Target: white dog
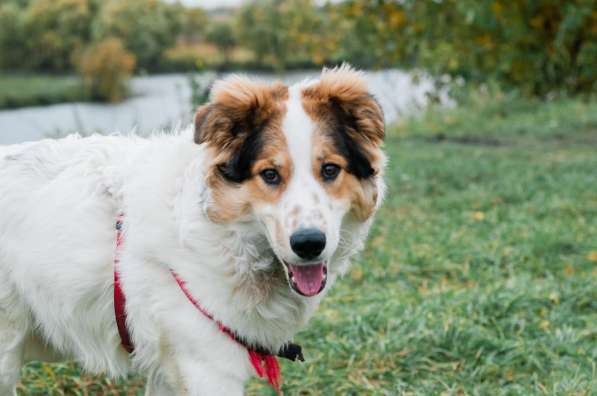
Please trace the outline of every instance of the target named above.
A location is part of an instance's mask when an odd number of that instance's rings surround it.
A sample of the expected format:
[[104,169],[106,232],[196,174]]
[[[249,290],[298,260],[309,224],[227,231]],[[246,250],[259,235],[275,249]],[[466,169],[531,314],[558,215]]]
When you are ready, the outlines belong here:
[[[382,199],[384,156],[380,148],[384,134],[383,111],[367,90],[362,75],[348,67],[322,71],[320,79],[288,87],[281,84],[268,85],[236,77],[216,83],[209,103],[198,109],[193,130],[145,139],[134,137],[72,137],[0,148],[0,395],[12,394],[24,361],[74,359],[89,371],[118,377],[134,371],[147,376],[148,395],[242,395],[245,381],[257,373],[278,384],[275,354],[297,347],[288,342],[309,320],[321,298],[348,265],[349,257],[361,249],[373,216]],[[116,219],[122,219],[122,231],[115,231]],[[301,357],[296,348],[289,357]]]

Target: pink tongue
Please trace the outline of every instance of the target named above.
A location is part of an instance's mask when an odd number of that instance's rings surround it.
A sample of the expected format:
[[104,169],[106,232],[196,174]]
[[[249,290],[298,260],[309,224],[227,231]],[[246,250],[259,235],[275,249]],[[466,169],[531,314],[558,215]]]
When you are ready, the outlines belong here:
[[289,264],[289,267],[292,273],[292,278],[296,286],[302,294],[309,296],[313,296],[319,293],[322,288],[324,280],[324,267],[323,262],[319,264],[311,265],[295,265]]

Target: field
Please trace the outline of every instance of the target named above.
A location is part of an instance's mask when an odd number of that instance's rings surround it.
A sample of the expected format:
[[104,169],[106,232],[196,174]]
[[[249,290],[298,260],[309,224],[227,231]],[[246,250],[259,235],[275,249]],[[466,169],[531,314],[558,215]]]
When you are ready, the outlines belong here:
[[0,73],[0,109],[11,108],[15,108],[27,106],[40,106],[58,103],[70,102],[84,99],[84,95],[78,78],[73,76],[56,76],[37,74],[33,75],[25,74]]
[[[306,364],[283,363],[284,393],[290,395],[596,395],[597,387],[597,103],[571,99],[545,103],[504,98],[477,98],[476,104],[449,111],[431,110],[421,118],[408,120],[390,128],[386,146],[390,161],[387,173],[389,188],[387,199],[379,215],[367,249],[324,302],[308,329],[295,338],[306,350]],[[30,365],[26,367],[18,395],[142,395],[142,381],[134,378],[118,386],[105,379],[82,375],[74,365]],[[254,380],[247,389],[247,395],[274,395],[262,381]]]

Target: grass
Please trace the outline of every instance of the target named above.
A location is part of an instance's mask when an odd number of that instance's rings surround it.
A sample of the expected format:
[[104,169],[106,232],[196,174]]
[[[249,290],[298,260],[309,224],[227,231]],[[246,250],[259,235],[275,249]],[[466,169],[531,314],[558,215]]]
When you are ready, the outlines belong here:
[[[385,145],[391,161],[387,173],[389,188],[387,200],[378,217],[366,251],[325,300],[307,330],[296,336],[306,350],[306,364],[283,363],[285,395],[597,395],[597,134],[597,103],[570,99],[546,103],[500,99],[494,101],[479,99],[475,104],[448,111],[432,110],[417,119],[410,119],[392,128]],[[19,395],[131,395],[142,394],[142,380],[132,379],[117,387],[106,379],[82,375],[74,364],[45,365],[37,364],[26,366]],[[274,395],[262,380],[253,380],[246,391],[250,395]]]
[[74,76],[61,76],[39,75],[17,74],[2,72],[0,75],[0,109],[16,108],[27,106],[38,106],[83,100],[85,97],[79,79]]

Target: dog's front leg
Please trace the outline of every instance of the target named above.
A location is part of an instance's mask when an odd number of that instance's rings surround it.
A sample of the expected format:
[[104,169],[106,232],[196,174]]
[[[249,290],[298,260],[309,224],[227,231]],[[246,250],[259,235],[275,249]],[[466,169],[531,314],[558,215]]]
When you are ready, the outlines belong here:
[[219,395],[242,396],[244,388],[243,382],[198,362],[190,361],[183,363],[185,367],[183,371],[178,368],[173,369],[173,362],[166,364],[171,368],[163,370],[165,375],[159,375],[153,374],[149,375],[146,387],[145,396],[188,396]]
[[217,395],[242,396],[244,392],[244,383],[247,377],[246,372],[246,367],[237,367],[234,356],[225,357],[206,356],[202,354],[193,353],[192,349],[188,350],[177,348],[176,352],[170,347],[166,352],[164,343],[162,346],[162,354],[160,360],[160,376],[150,376],[146,396],[178,395],[191,396]]
[[210,364],[198,361],[194,359],[185,359],[185,361],[181,362],[182,366],[180,379],[183,384],[183,390],[185,395],[193,396],[216,395],[242,396],[244,392],[244,382],[234,377],[231,373],[223,372],[215,368]]
[[24,336],[18,331],[13,330],[1,323],[0,328],[0,395],[11,395],[15,394],[15,386],[20,376],[20,371],[23,364],[24,344]]
[[5,274],[0,274],[0,395],[11,395],[15,394],[15,386],[19,379],[21,368],[24,362],[24,357],[25,341],[29,326],[25,308],[20,303],[15,291],[1,278]]
[[180,395],[184,396],[187,393],[181,393],[181,391],[173,389],[168,382],[161,376],[153,373],[148,376],[146,385],[145,396],[175,396]]

